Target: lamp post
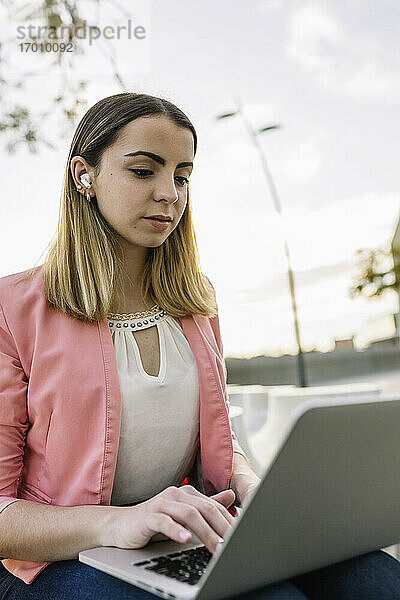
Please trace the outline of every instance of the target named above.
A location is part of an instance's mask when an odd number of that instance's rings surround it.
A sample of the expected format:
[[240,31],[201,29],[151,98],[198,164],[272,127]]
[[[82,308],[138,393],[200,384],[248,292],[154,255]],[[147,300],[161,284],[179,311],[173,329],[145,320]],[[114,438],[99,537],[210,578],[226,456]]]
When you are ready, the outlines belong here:
[[[258,134],[274,129],[280,128],[278,124],[267,126],[255,131],[244,115],[239,97],[235,97],[235,102],[237,107],[237,111],[220,115],[216,117],[217,120],[232,117],[238,114],[240,115],[260,156],[262,166],[268,182],[276,211],[282,216],[282,212],[281,205],[277,190],[271,175],[263,149],[258,138]],[[286,238],[284,238],[284,248],[287,261],[288,271],[288,278],[291,298],[295,332],[297,345],[297,356],[298,378],[299,386],[303,387],[307,387],[304,359],[300,336],[300,332],[298,320],[294,278],[290,258],[289,246]]]

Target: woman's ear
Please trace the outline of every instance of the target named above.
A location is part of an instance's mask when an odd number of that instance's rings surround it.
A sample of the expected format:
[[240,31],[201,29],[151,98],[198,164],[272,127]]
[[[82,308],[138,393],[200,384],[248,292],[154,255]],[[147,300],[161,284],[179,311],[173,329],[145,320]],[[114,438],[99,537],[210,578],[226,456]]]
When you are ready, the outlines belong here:
[[[88,184],[92,183],[92,168],[88,164],[84,158],[78,155],[73,157],[70,164],[70,169],[73,180],[76,187],[84,185],[86,189],[87,186],[85,180],[86,179]],[[86,176],[82,182],[81,178],[82,176]]]

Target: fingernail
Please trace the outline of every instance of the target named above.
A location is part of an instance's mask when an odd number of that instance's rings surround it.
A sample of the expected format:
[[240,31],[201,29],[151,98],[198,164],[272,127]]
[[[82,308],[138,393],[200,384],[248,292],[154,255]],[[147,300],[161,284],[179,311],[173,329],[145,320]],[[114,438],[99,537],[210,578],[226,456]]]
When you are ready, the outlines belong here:
[[223,546],[223,542],[218,542],[216,546],[215,554],[216,553],[217,553],[221,551]]

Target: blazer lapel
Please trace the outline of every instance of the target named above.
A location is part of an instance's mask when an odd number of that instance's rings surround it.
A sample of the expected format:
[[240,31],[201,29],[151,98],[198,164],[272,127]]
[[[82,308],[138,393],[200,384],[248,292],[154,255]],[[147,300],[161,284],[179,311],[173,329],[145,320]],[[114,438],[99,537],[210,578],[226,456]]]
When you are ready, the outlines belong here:
[[228,414],[218,372],[222,365],[218,368],[217,362],[222,360],[217,353],[210,324],[208,318],[201,315],[193,315],[180,318],[185,335],[196,359],[199,373],[200,397],[200,449],[203,483],[207,495],[214,494],[229,487],[232,470],[232,464],[233,448]]

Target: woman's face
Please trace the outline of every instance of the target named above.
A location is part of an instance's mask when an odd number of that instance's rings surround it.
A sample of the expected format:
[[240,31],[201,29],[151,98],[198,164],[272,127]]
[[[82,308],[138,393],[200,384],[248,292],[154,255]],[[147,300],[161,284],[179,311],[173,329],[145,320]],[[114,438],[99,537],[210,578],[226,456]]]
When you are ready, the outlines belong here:
[[[92,169],[82,157],[74,157],[71,162],[71,169],[76,183],[81,184],[79,180],[82,173],[88,173],[92,185],[90,189],[92,196],[96,195],[99,211],[114,230],[125,248],[129,250],[129,246],[152,247],[160,246],[178,225],[187,204],[187,180],[192,171],[194,155],[194,140],[192,132],[186,128],[178,126],[166,117],[157,115],[135,119],[124,126],[120,131],[118,139],[103,152],[99,173],[96,178]],[[157,228],[144,218],[152,215],[164,215],[172,218],[165,228]],[[146,152],[155,156],[140,154],[133,156],[128,154]]]

